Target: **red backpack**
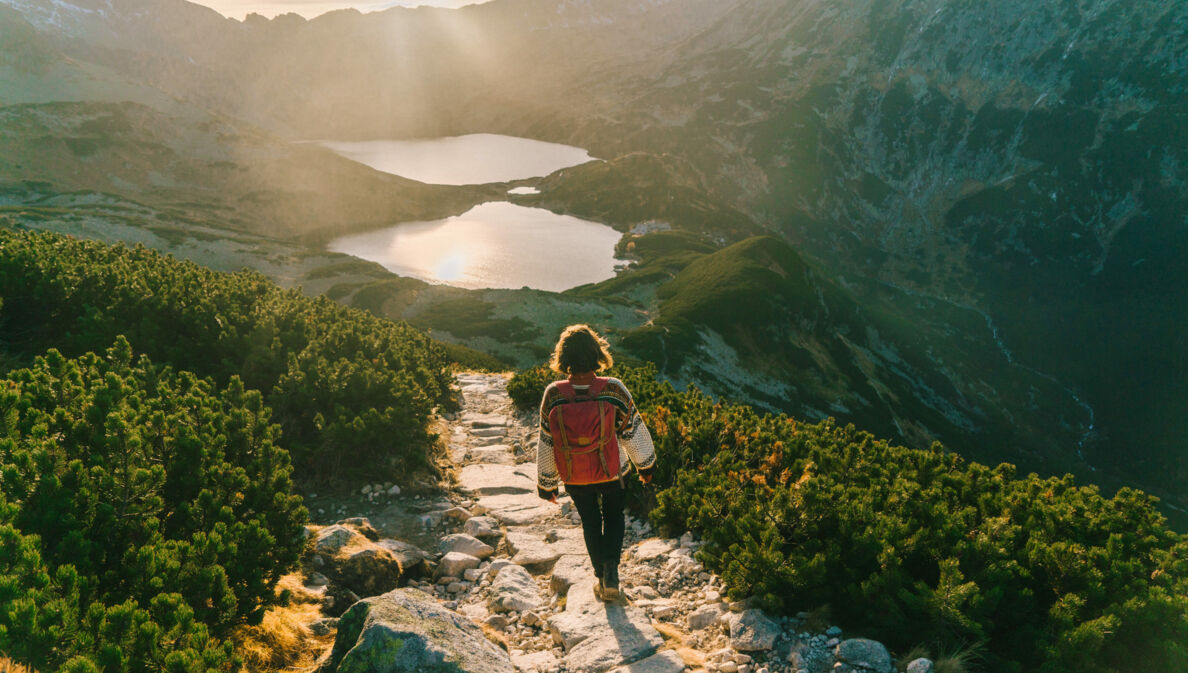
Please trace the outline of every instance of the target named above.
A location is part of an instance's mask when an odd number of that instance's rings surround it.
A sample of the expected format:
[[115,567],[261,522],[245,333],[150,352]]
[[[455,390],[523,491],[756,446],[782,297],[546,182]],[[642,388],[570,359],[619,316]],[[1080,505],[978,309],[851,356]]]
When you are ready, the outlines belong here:
[[562,481],[567,484],[586,484],[606,482],[619,478],[620,456],[616,433],[616,409],[609,401],[595,399],[608,383],[607,378],[596,378],[585,394],[579,395],[570,381],[559,381],[555,387],[567,401],[556,405],[549,411],[548,420],[554,443],[554,457]]

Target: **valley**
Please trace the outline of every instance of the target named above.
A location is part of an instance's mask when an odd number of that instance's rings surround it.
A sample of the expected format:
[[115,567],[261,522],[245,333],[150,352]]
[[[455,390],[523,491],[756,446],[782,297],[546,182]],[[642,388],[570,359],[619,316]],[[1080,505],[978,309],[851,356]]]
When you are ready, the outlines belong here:
[[[1071,472],[1108,490],[1130,484],[1162,497],[1180,526],[1187,501],[1183,444],[1188,416],[1183,258],[1188,249],[1185,112],[1174,103],[1184,93],[1185,9],[1094,0],[1034,14],[1021,2],[989,7],[967,2],[676,2],[572,4],[533,0],[502,0],[461,10],[424,9],[233,22],[198,6],[172,2],[151,25],[131,8],[118,19],[87,10],[51,23],[50,2],[0,3],[0,28],[7,46],[0,67],[0,157],[2,216],[7,225],[140,243],[220,269],[252,268],[277,282],[408,322],[521,367],[541,362],[561,326],[585,321],[605,330],[629,360],[654,362],[669,381],[812,420],[830,416],[920,449],[939,441],[949,450],[992,465],[1005,460],[1046,475]],[[453,218],[485,202],[504,202],[603,223],[622,233],[617,252],[633,262],[611,279],[566,290],[471,290],[428,284],[325,250],[333,238],[407,222]],[[383,173],[296,140],[425,138],[495,132],[576,146],[604,159],[529,179],[462,185],[427,184]]]

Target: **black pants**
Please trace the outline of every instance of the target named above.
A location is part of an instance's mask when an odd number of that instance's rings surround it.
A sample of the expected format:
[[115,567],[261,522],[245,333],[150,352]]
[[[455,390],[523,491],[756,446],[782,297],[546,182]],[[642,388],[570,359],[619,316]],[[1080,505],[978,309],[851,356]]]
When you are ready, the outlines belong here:
[[602,578],[604,565],[613,562],[617,565],[621,555],[625,529],[625,521],[623,512],[625,491],[618,480],[606,483],[586,485],[566,485],[566,489],[572,498],[581,520],[585,542],[596,576]]

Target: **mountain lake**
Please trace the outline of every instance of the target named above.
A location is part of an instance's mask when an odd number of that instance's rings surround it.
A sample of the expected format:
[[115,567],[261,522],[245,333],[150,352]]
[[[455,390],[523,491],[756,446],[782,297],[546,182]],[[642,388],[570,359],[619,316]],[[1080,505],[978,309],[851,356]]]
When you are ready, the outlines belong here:
[[461,215],[435,221],[402,223],[383,229],[340,237],[330,242],[328,249],[379,263],[396,274],[470,289],[528,287],[551,291],[559,291],[613,277],[615,273],[614,247],[622,234],[603,224],[504,202],[486,202]]
[[[486,202],[458,216],[432,221],[399,223],[383,229],[336,238],[327,245],[328,249],[379,263],[398,275],[470,289],[530,287],[554,292],[614,277],[617,262],[613,250],[622,234],[603,224],[505,202]],[[542,176],[566,167],[593,160],[584,149],[540,141],[489,134],[475,134],[464,136],[403,141],[319,142],[325,147],[377,170],[428,183],[458,185],[508,181]],[[520,187],[509,193],[534,193],[536,189]]]

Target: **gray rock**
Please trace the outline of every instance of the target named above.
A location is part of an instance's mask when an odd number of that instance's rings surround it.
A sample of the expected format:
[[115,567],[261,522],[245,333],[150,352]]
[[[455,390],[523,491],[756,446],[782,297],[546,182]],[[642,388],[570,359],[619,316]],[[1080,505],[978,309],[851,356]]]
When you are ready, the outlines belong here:
[[463,467],[459,476],[459,489],[464,493],[480,496],[535,493],[536,489],[535,465],[470,464]]
[[718,622],[725,612],[720,603],[713,603],[702,606],[690,613],[687,618],[687,625],[689,630],[700,630],[708,627]]
[[474,428],[486,428],[497,427],[502,428],[508,426],[508,417],[498,414],[483,414],[468,412],[462,415],[462,422],[467,424]]
[[631,664],[614,669],[611,673],[681,673],[687,670],[682,658],[674,651],[668,650],[656,654]]
[[470,512],[461,507],[452,507],[444,512],[444,517],[460,522],[464,522],[472,516]]
[[498,521],[491,517],[487,516],[476,516],[467,520],[463,526],[463,532],[474,537],[489,543],[496,542],[503,537],[503,533],[500,528]]
[[365,548],[354,551],[341,561],[332,572],[336,581],[360,596],[374,596],[393,590],[399,585],[402,574],[402,568],[398,559],[388,550],[376,544],[368,542]]
[[516,465],[515,456],[509,448],[503,444],[493,444],[488,446],[476,447],[470,451],[472,460],[479,463],[506,465]]
[[475,428],[470,432],[473,436],[481,438],[502,438],[507,436],[507,430],[503,427],[487,427],[485,428]]
[[548,623],[555,640],[561,643],[567,651],[563,659],[567,670],[576,673],[600,673],[616,666],[633,663],[654,654],[663,643],[663,639],[650,622],[644,611],[614,603],[605,603],[595,597],[593,591],[594,581],[586,581],[575,585],[568,591],[565,611],[549,618]]
[[[483,497],[478,502],[478,506],[483,508],[494,518],[506,525],[527,525],[555,514],[558,509],[556,505],[537,498],[534,494],[528,498],[523,494],[503,494]],[[532,488],[536,489],[534,481]]]
[[376,544],[390,551],[400,561],[405,576],[410,578],[427,577],[432,573],[428,562],[430,555],[426,552],[411,544],[400,540],[390,539],[381,539]]
[[906,668],[906,673],[934,673],[934,664],[930,659],[924,658],[917,658],[909,663]]
[[837,626],[831,626],[826,630],[826,635],[830,637],[839,637],[842,633],[842,629]]
[[323,636],[328,635],[336,630],[339,621],[338,618],[321,618],[311,623],[309,627],[314,636]]
[[477,568],[481,560],[474,556],[458,552],[447,552],[440,560],[436,572],[437,577],[451,576],[454,577],[461,577],[466,569],[473,568]]
[[556,656],[549,650],[542,651],[512,656],[512,662],[518,672],[525,673],[553,673],[559,669],[559,662]]
[[776,638],[781,632],[779,625],[768,618],[761,609],[749,609],[730,620],[730,644],[737,651],[759,651],[772,649]]
[[337,637],[330,655],[318,669],[318,673],[427,673],[431,671],[448,670],[460,673],[515,673],[509,655],[485,638],[480,628],[465,617],[445,609],[429,596],[412,589],[398,589],[383,595],[366,599],[353,605],[339,620]]
[[336,524],[327,527],[318,532],[315,542],[315,549],[320,553],[333,555],[349,544],[357,537],[360,541],[365,539],[362,535],[341,524]]
[[495,549],[470,534],[449,534],[440,540],[439,548],[443,553],[458,552],[482,559],[489,557],[494,553]]
[[676,549],[676,545],[669,540],[655,538],[644,541],[631,550],[632,559],[642,562],[648,562],[668,554]]
[[523,567],[513,564],[509,564],[498,571],[491,585],[488,606],[493,612],[500,612],[534,610],[539,609],[543,603],[534,579]]
[[587,553],[580,528],[561,528],[548,531],[543,534],[536,530],[509,530],[507,534],[507,543],[514,562],[535,571],[548,570],[563,554],[578,555]]
[[842,641],[836,648],[834,654],[838,661],[852,668],[875,673],[891,673],[892,667],[890,655],[885,646],[876,641],[858,638]]
[[559,595],[564,595],[571,586],[581,581],[588,580],[593,577],[593,569],[588,554],[570,554],[562,555],[553,566],[550,582],[550,590]]

